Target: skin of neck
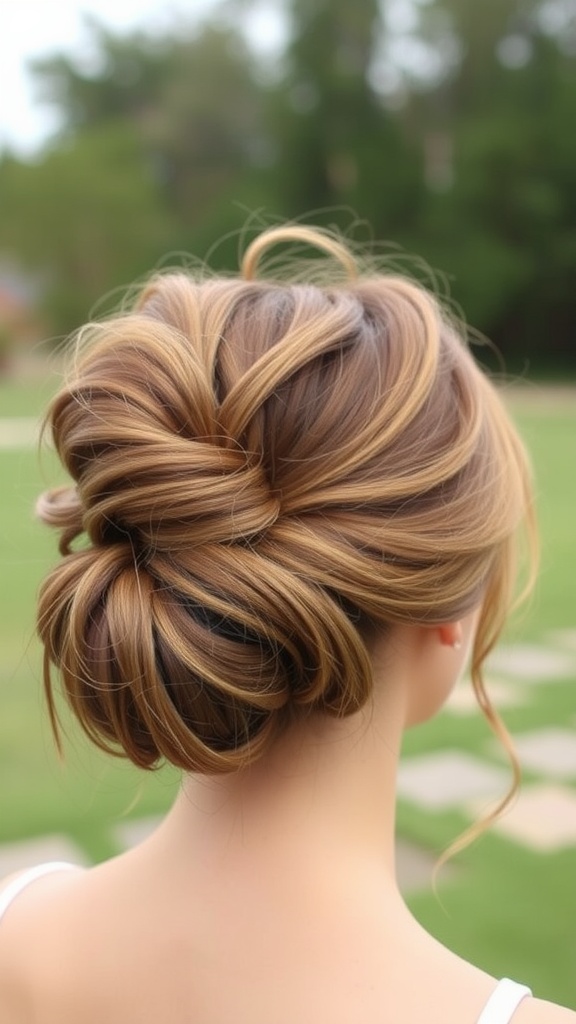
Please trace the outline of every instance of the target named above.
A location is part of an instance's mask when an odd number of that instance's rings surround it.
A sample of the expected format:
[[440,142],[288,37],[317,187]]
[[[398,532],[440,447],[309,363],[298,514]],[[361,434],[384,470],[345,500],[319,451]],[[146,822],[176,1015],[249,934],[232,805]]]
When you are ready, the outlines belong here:
[[401,626],[383,643],[372,644],[373,696],[360,712],[340,720],[318,713],[298,722],[277,741],[272,750],[251,767],[232,775],[211,778],[187,775],[166,826],[175,848],[186,849],[199,868],[238,873],[255,872],[264,880],[271,868],[304,878],[325,877],[328,869],[344,880],[370,874],[371,867],[395,889],[394,850],[396,776],[403,732],[413,713],[411,691],[429,645],[430,630]]

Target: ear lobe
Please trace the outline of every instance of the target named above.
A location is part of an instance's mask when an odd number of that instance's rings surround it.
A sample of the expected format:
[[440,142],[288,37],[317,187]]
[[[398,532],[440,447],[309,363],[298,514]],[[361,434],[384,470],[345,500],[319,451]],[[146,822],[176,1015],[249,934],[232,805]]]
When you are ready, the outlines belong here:
[[438,636],[442,645],[451,647],[455,650],[461,650],[463,638],[463,629],[460,621],[443,624],[437,627]]

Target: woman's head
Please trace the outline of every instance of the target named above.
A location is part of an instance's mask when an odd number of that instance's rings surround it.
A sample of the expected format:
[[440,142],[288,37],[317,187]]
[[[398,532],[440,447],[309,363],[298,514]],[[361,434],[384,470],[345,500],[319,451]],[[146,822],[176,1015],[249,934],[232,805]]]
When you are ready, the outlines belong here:
[[[434,298],[416,284],[395,275],[359,273],[347,248],[319,231],[287,227],[265,232],[247,249],[240,278],[200,279],[181,272],[152,279],[131,311],[85,330],[72,378],[52,403],[48,418],[58,452],[75,485],[40,499],[40,517],[61,530],[62,561],[46,579],[40,596],[39,627],[49,665],[60,668],[69,702],[94,741],[149,768],[164,758],[186,770],[213,773],[235,770],[261,755],[284,726],[313,711],[343,717],[363,707],[372,692],[371,668],[365,641],[372,628],[387,629],[398,623],[442,624],[482,605],[472,664],[481,699],[480,665],[498,634],[509,605],[515,536],[531,500],[524,452],[494,389],[476,366],[463,341]],[[272,279],[254,280],[261,254],[278,241],[306,241],[329,253],[323,285],[292,281],[277,271]]]

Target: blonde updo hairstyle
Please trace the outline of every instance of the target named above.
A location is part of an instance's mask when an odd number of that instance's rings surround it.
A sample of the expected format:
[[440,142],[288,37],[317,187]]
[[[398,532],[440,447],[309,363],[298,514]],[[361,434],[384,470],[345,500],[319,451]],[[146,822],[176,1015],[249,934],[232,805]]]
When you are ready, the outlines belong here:
[[[42,496],[38,514],[59,531],[62,559],[41,586],[38,629],[45,648],[45,679],[52,721],[57,724],[50,668],[58,667],[68,700],[85,731],[100,747],[150,769],[165,760],[189,772],[226,773],[245,767],[266,752],[284,727],[313,712],[345,717],[363,708],[373,689],[366,632],[408,622],[432,625],[454,620],[482,602],[472,661],[473,688],[495,729],[506,735],[485,694],[481,669],[510,605],[517,528],[530,506],[529,474],[522,447],[494,388],[478,368],[456,328],[430,293],[401,275],[361,271],[349,248],[326,232],[290,225],[265,231],[246,250],[239,278],[177,272],[152,278],[132,310],[82,330],[73,376],[52,403],[47,419],[58,454],[75,484]],[[268,248],[284,242],[309,244],[325,252],[323,285],[292,276],[270,259],[268,276],[255,277]]]

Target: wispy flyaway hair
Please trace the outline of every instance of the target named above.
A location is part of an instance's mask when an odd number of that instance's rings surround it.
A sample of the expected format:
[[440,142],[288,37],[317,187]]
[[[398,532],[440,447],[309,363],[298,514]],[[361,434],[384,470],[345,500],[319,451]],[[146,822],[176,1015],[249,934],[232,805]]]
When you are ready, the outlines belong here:
[[[368,702],[373,684],[365,640],[372,629],[404,622],[434,625],[453,620],[483,603],[473,656],[473,680],[482,705],[499,729],[483,689],[481,667],[500,630],[511,600],[517,530],[530,508],[529,474],[523,448],[495,390],[473,360],[464,340],[432,294],[402,276],[362,271],[348,247],[324,231],[288,226],[267,230],[248,247],[237,278],[174,273],[152,278],[132,310],[83,330],[71,379],[53,401],[47,418],[58,453],[74,484],[45,495],[39,502],[40,517],[61,531],[61,560],[42,585],[38,629],[45,647],[47,695],[55,718],[49,666],[59,669],[68,700],[85,730],[98,745],[148,768],[166,760],[190,772],[233,772],[260,757],[287,724],[312,713],[349,716]],[[322,284],[295,278],[274,259],[260,279],[258,270],[276,243],[306,243],[324,252]]]

